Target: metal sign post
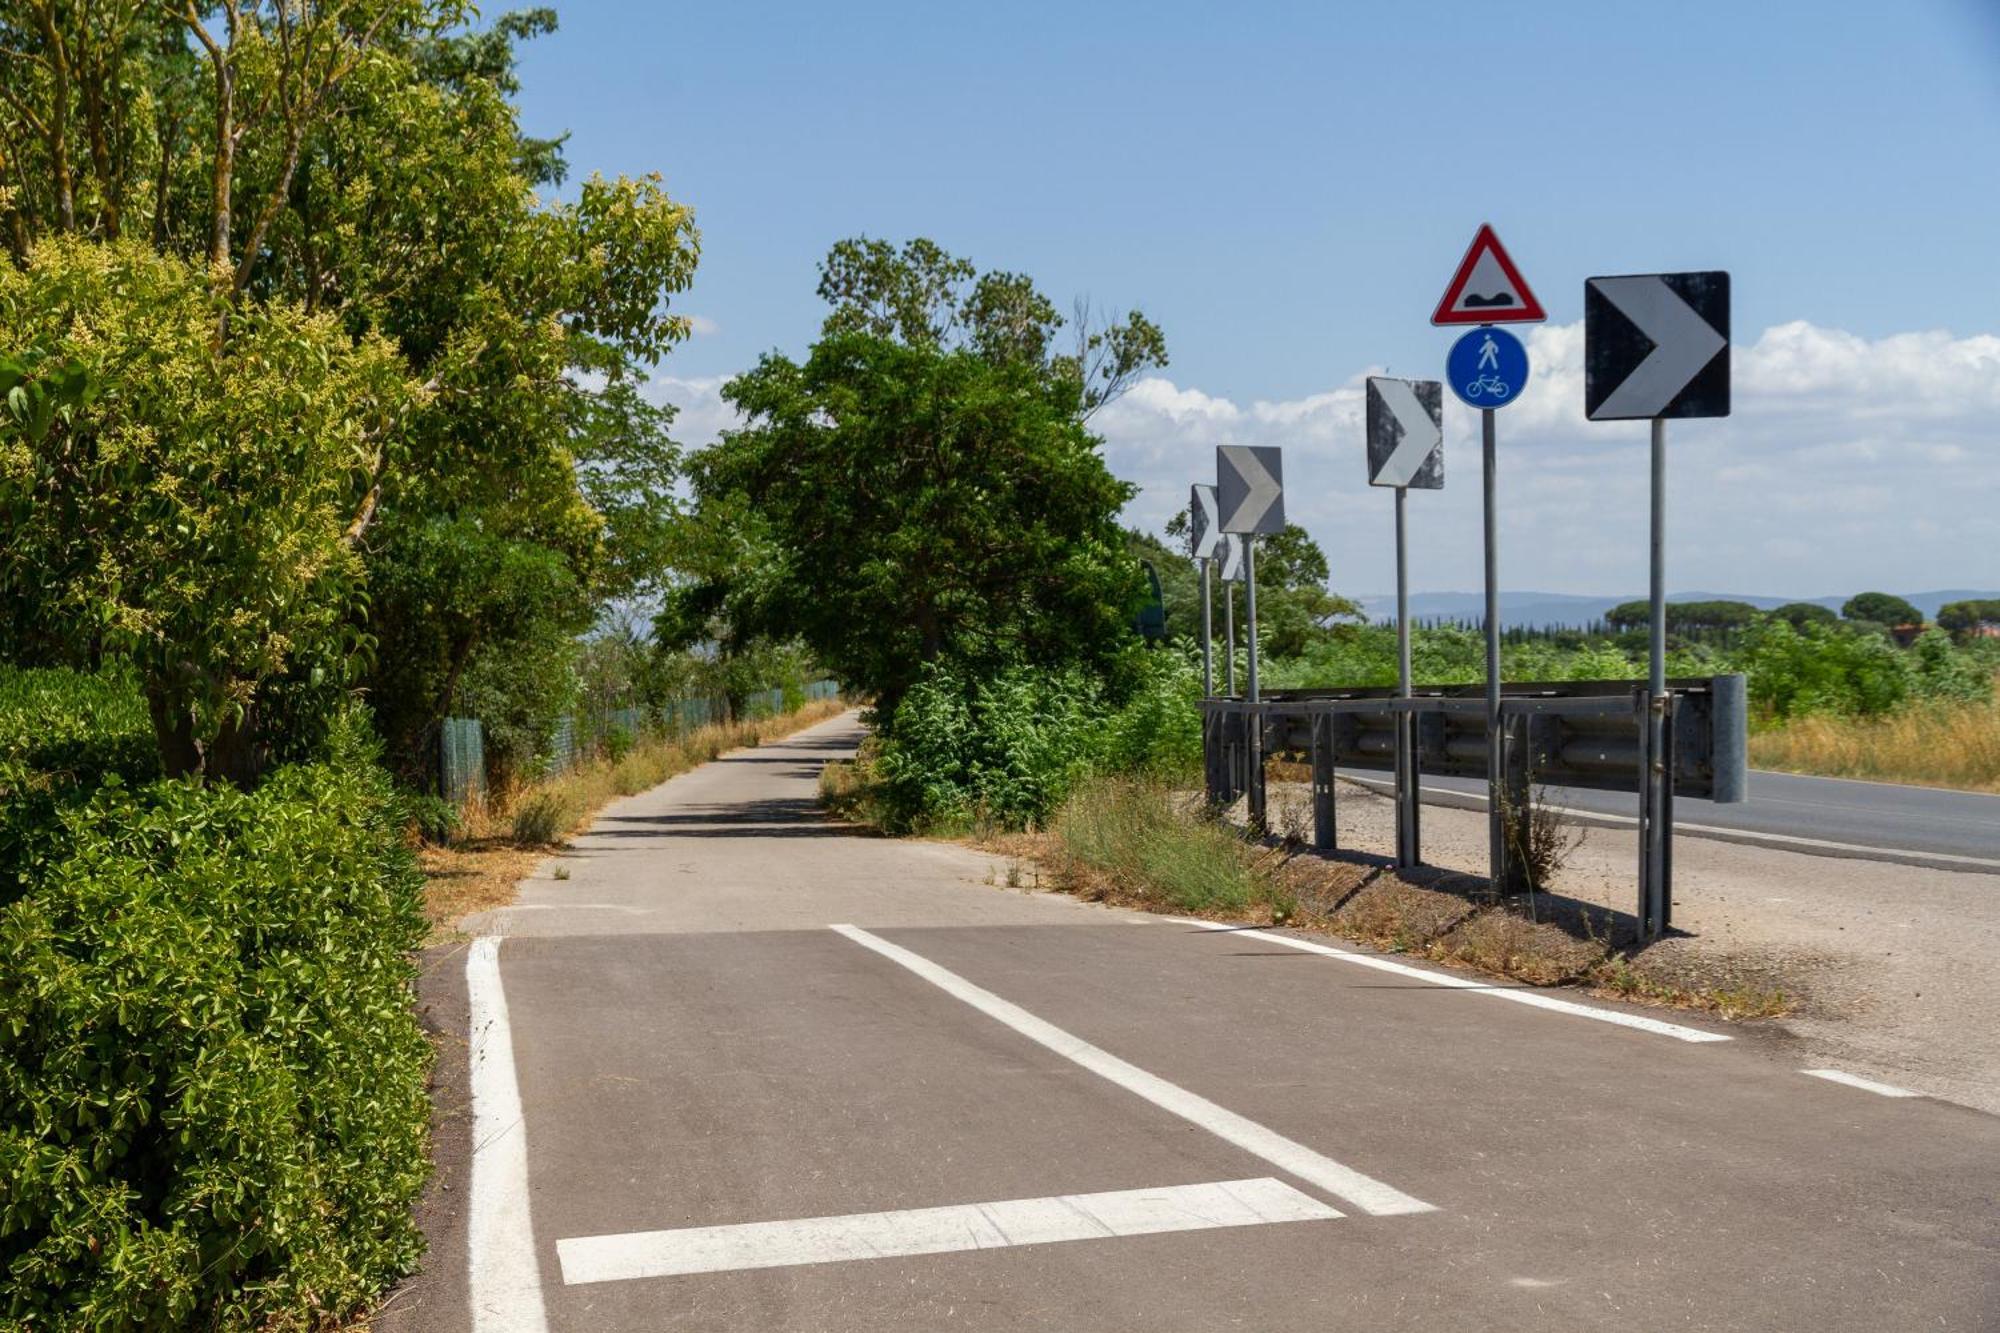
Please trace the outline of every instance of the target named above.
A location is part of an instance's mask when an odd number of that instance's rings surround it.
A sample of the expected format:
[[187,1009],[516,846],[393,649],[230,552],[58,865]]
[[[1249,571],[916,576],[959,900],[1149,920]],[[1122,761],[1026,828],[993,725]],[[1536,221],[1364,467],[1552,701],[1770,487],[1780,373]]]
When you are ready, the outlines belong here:
[[1523,856],[1529,816],[1526,782],[1508,780],[1519,764],[1510,767],[1501,706],[1502,680],[1500,657],[1501,620],[1498,570],[1496,409],[1517,399],[1530,374],[1526,348],[1508,331],[1484,325],[1461,336],[1447,356],[1447,381],[1458,398],[1481,411],[1485,608],[1485,693],[1488,736],[1488,807],[1490,879],[1500,894],[1519,893],[1528,887]]
[[1642,939],[1658,938],[1671,925],[1672,701],[1665,684],[1665,421],[1670,418],[1719,417],[1730,414],[1730,277],[1725,271],[1592,278],[1585,283],[1586,416],[1592,420],[1650,420],[1649,669],[1641,774],[1638,922]]
[[1210,558],[1203,557],[1198,561],[1200,577],[1202,684],[1204,698],[1213,696],[1212,643],[1212,622],[1210,584]]
[[[1372,376],[1366,383],[1366,434],[1370,485],[1394,487],[1397,583],[1398,699],[1412,699],[1411,633],[1408,598],[1406,506],[1408,490],[1442,488],[1442,385],[1434,381],[1415,382]],[[1408,868],[1420,864],[1420,774],[1415,711],[1406,709],[1395,716],[1395,789],[1398,867]]]
[[1510,841],[1524,851],[1529,817],[1525,750],[1510,756],[1501,708],[1500,623],[1497,550],[1495,409],[1517,399],[1529,376],[1528,356],[1518,340],[1495,324],[1543,321],[1544,310],[1490,225],[1481,225],[1431,318],[1434,325],[1478,325],[1455,343],[1447,357],[1447,381],[1460,400],[1481,411],[1486,624],[1485,717],[1488,739],[1488,804],[1490,879],[1496,891],[1508,895],[1527,887],[1524,857],[1511,854]]
[[1232,698],[1236,692],[1234,616],[1233,618],[1234,594],[1232,584],[1241,582],[1243,577],[1243,538],[1234,534],[1222,534],[1219,540],[1220,560],[1219,578],[1223,585],[1225,602],[1225,693]]
[[[1256,704],[1259,699],[1259,652],[1256,609],[1255,537],[1285,530],[1281,450],[1274,447],[1222,446],[1217,448],[1219,512],[1223,531],[1242,535],[1247,627],[1247,703]],[[1249,815],[1251,826],[1261,832],[1266,822],[1262,724],[1252,712],[1248,739]]]
[[1192,486],[1189,513],[1189,536],[1190,554],[1198,563],[1201,577],[1202,663],[1204,697],[1213,697],[1212,644],[1212,625],[1210,595],[1210,565],[1221,536],[1214,486],[1197,485]]

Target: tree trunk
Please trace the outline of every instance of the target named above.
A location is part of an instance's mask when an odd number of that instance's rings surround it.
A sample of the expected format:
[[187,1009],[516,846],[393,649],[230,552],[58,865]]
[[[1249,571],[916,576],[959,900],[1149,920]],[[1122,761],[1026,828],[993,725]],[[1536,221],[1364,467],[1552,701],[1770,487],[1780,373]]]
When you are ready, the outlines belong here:
[[164,688],[150,683],[144,691],[156,738],[162,773],[169,778],[201,777],[203,770],[203,753],[195,734],[193,713],[185,707],[176,708]]

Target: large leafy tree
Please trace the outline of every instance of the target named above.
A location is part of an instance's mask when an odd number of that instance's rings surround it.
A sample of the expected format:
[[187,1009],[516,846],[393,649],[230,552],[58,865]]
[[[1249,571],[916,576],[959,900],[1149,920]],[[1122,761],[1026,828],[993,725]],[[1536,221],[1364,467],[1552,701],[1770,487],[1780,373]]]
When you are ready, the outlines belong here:
[[[366,683],[400,768],[418,778],[429,765],[436,727],[471,674],[523,681],[543,722],[563,703],[569,652],[606,597],[643,592],[660,581],[675,519],[670,415],[639,396],[638,377],[687,331],[665,302],[690,282],[699,246],[691,215],[652,178],[584,181],[568,202],[548,203],[535,193],[563,183],[561,143],[522,135],[514,108],[516,43],[554,28],[547,9],[509,15],[476,32],[459,0],[234,0],[176,5],[140,0],[0,0],[0,233],[22,265],[43,237],[123,238],[207,265],[219,293],[218,331],[283,304],[332,318],[351,338],[386,337],[415,386],[393,436],[366,457],[363,489],[342,533],[371,591],[349,601],[352,645],[376,645]],[[538,670],[506,672],[510,655]]]
[[927,240],[896,249],[877,241],[842,241],[822,265],[821,293],[833,306],[819,340],[802,363],[774,353],[728,385],[724,394],[749,423],[696,458],[692,470],[710,548],[660,617],[660,639],[670,647],[712,638],[726,648],[794,632],[847,683],[874,695],[888,714],[931,662],[946,661],[975,678],[1009,663],[1102,662],[1126,640],[1141,581],[1114,518],[1131,493],[1106,467],[1084,418],[1165,354],[1156,332],[1139,315],[1085,335],[1070,352],[1056,346],[1063,319],[1026,278],[1006,273],[982,274]]
[[1846,621],[1889,627],[1923,624],[1923,616],[1920,610],[1904,598],[1878,591],[1857,593],[1842,605],[1841,614]]
[[201,268],[127,241],[104,245],[54,239],[34,247],[25,270],[0,265],[0,386],[9,404],[0,419],[0,605],[16,651],[58,661],[125,653],[139,669],[167,772],[248,779],[263,766],[268,683],[283,677],[344,684],[363,570],[349,536],[376,467],[417,398],[392,347],[378,335],[354,344],[334,321],[287,304],[253,307],[222,320],[228,291]]

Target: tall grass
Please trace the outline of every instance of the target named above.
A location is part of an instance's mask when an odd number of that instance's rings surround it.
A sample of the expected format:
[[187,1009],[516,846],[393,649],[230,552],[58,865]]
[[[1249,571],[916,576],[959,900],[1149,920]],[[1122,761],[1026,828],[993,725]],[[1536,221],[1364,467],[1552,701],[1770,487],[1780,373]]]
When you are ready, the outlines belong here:
[[1875,719],[1810,714],[1750,738],[1750,761],[1756,767],[1801,773],[1898,782],[2000,793],[2000,698],[1978,703],[1933,703],[1912,705]]
[[1276,903],[1280,896],[1271,880],[1253,868],[1250,849],[1232,826],[1201,817],[1161,783],[1130,777],[1103,777],[1084,781],[1062,805],[1051,828],[1068,876],[1122,897],[1145,900],[1186,911],[1240,910],[1258,903]]

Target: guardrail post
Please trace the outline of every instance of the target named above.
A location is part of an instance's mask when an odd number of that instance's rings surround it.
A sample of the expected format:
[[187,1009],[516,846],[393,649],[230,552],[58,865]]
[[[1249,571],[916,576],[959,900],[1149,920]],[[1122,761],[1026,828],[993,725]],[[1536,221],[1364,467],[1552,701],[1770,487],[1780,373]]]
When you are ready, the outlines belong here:
[[1334,716],[1331,712],[1316,712],[1311,715],[1311,774],[1315,849],[1332,850],[1337,846],[1335,792],[1335,749],[1333,732]]
[[1417,715],[1413,710],[1396,713],[1395,731],[1396,863],[1400,869],[1420,865],[1420,769],[1417,736]]
[[1246,757],[1248,768],[1248,820],[1253,831],[1261,836],[1268,829],[1265,772],[1264,720],[1261,711],[1250,711],[1245,714],[1245,725],[1247,734]]
[[1532,811],[1528,715],[1503,711],[1499,726],[1490,734],[1500,752],[1493,766],[1501,778],[1495,791],[1500,805],[1495,813],[1500,832],[1496,845],[1500,863],[1494,867],[1492,885],[1495,892],[1508,897],[1533,889],[1528,855],[1532,828]]
[[1657,939],[1669,929],[1671,917],[1671,868],[1673,760],[1672,725],[1673,696],[1663,693],[1642,701],[1640,717],[1641,793],[1638,900],[1635,913],[1641,942]]

